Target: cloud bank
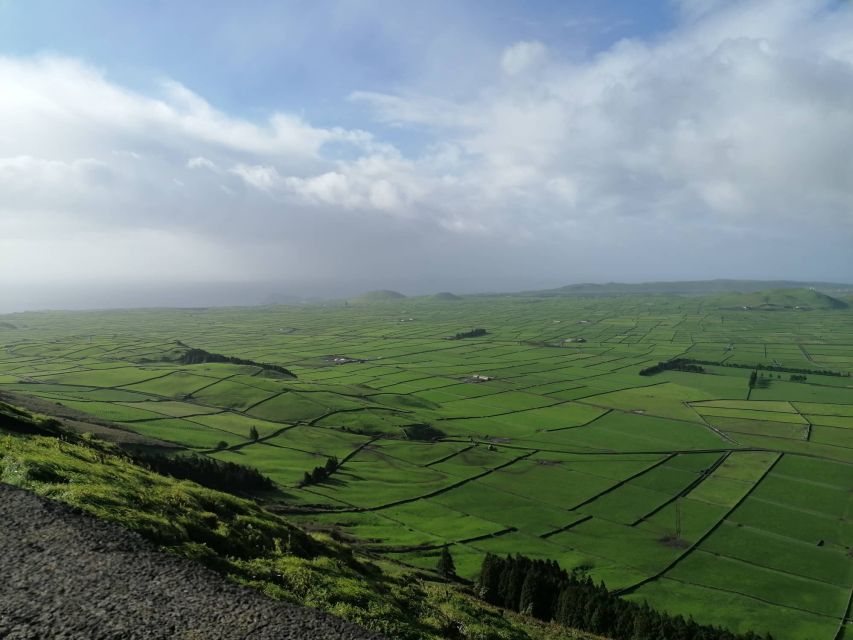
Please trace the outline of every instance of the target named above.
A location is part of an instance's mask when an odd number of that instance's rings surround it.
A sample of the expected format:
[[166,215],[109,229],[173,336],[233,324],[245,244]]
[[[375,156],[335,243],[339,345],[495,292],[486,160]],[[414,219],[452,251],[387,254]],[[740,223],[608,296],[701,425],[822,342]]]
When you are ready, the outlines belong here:
[[[681,1],[676,28],[651,40],[623,40],[591,57],[566,60],[545,43],[525,39],[495,52],[485,83],[464,100],[422,91],[417,79],[393,92],[360,91],[342,99],[371,114],[360,129],[312,126],[310,114],[274,113],[253,121],[224,113],[176,80],[163,80],[151,93],[128,89],[84,61],[54,56],[0,60],[0,287],[98,283],[271,282],[281,289],[388,286],[424,291],[431,289],[504,289],[591,280],[671,279],[721,276],[853,279],[853,46],[853,9],[831,3],[767,1],[722,3]],[[398,144],[394,132],[416,135],[423,145]]]

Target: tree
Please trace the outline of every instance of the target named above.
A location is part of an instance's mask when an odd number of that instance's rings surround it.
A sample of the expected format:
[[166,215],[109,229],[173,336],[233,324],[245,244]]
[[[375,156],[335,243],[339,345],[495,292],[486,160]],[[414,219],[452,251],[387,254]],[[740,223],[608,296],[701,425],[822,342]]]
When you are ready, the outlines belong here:
[[519,605],[519,611],[528,615],[535,615],[534,610],[537,604],[538,586],[539,577],[538,573],[531,571],[525,577],[520,594]]
[[[594,633],[618,640],[761,640],[755,633],[735,634],[725,629],[697,624],[694,620],[655,611],[646,603],[640,604],[623,599],[608,590],[603,582],[596,585],[583,568],[577,567],[569,574],[554,561],[534,560],[518,554],[501,558],[487,553],[477,585],[481,597],[504,608],[522,612],[539,619]],[[446,547],[441,555],[449,554]],[[495,585],[494,594],[490,586]],[[763,640],[773,640],[768,636]]]
[[339,464],[336,457],[331,457],[326,460],[325,466],[325,470],[329,473],[334,472],[337,468]]
[[751,389],[755,387],[757,382],[758,376],[757,371],[753,370],[750,375],[749,382],[749,388]]
[[529,560],[521,555],[517,555],[508,559],[509,568],[506,572],[506,580],[502,581],[501,588],[504,601],[504,607],[515,611],[519,610],[520,595],[524,580],[529,569]]
[[250,429],[249,434],[249,438],[252,440],[257,441],[259,438],[259,433],[256,426],[253,425]]
[[499,600],[499,589],[501,573],[503,569],[503,561],[497,556],[488,552],[482,564],[480,575],[477,584],[480,597],[487,602],[491,604],[497,604]]
[[439,574],[447,578],[453,578],[456,574],[454,561],[449,551],[447,546],[443,547],[438,561],[437,568]]

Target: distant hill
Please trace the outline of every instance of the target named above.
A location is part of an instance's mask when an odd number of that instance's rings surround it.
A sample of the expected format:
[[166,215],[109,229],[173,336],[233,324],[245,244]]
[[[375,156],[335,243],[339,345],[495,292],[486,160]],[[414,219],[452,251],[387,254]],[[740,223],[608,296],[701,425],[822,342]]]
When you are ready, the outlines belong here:
[[849,284],[822,282],[772,281],[751,280],[717,279],[713,280],[633,283],[586,283],[569,285],[553,289],[525,292],[518,295],[553,296],[573,295],[590,296],[605,296],[635,294],[670,294],[695,295],[736,292],[747,293],[771,290],[806,289],[810,288],[829,293],[853,292],[853,285]]
[[795,289],[783,289],[744,293],[735,292],[709,298],[708,302],[724,309],[763,310],[786,310],[790,309],[811,310],[831,310],[848,308],[849,304],[842,300],[813,289],[799,288]]
[[440,292],[433,295],[432,298],[436,300],[451,301],[461,300],[461,297],[449,292]]
[[404,294],[391,290],[377,290],[365,293],[355,299],[356,301],[365,302],[371,302],[401,299],[407,298]]
[[265,296],[260,302],[261,305],[299,305],[322,302],[325,298],[313,296],[304,296],[276,293]]

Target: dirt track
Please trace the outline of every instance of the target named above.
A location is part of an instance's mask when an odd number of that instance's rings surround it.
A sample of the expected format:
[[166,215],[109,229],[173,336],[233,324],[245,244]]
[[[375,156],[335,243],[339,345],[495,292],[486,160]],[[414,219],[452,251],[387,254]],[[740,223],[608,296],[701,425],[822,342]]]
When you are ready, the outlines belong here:
[[380,636],[315,610],[274,601],[253,590],[235,585],[198,564],[160,551],[138,535],[107,522],[101,521],[60,503],[51,502],[23,490],[0,484],[0,637],[5,640],[42,639],[134,640],[165,639],[204,640],[245,639],[249,640],[300,639],[382,640]]

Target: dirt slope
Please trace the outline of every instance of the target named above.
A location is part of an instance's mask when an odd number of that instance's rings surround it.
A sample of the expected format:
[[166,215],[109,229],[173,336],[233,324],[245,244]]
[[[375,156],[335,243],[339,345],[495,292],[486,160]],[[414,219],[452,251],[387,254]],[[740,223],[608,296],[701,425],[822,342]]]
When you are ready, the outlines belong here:
[[40,638],[101,640],[172,639],[197,640],[244,639],[251,640],[300,639],[382,640],[380,636],[318,611],[271,600],[253,590],[234,585],[196,563],[159,551],[138,535],[70,508],[8,485],[0,484],[0,638],[15,640]]

